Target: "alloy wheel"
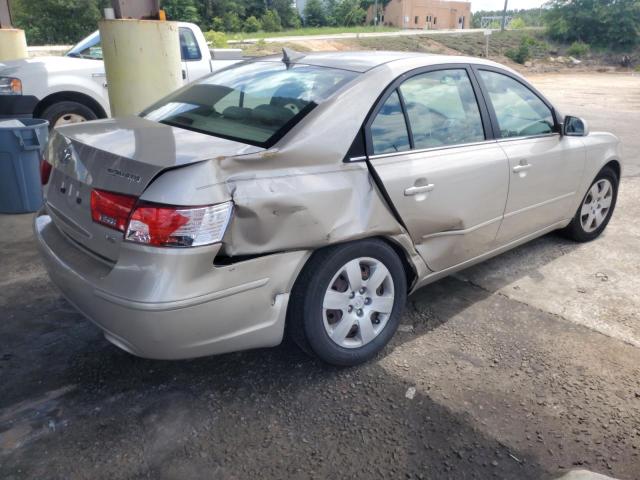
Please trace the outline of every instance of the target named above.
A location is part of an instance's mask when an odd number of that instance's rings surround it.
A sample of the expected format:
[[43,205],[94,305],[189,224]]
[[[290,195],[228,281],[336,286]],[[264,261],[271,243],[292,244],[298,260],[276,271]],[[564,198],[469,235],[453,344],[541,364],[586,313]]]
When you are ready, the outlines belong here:
[[586,233],[590,233],[598,229],[606,219],[611,207],[613,199],[613,187],[609,179],[603,178],[594,183],[585,197],[581,208],[580,219],[582,227]]

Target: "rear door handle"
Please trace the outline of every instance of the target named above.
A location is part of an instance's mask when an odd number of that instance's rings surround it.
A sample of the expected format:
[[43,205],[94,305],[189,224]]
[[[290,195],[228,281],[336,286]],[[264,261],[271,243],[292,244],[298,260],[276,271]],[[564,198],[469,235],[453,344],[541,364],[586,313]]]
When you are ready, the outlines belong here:
[[518,173],[524,171],[525,171],[531,168],[531,164],[521,164],[513,167],[513,171],[514,173]]
[[432,191],[434,188],[434,184],[427,184],[429,185],[419,186],[415,186],[407,188],[404,191],[404,195],[407,196],[411,196],[423,193],[427,193]]

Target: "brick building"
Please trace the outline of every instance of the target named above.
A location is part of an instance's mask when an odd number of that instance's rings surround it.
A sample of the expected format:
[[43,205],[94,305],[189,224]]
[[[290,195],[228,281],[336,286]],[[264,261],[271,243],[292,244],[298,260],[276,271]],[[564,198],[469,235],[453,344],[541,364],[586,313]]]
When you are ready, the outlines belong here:
[[[462,1],[428,0],[391,0],[380,14],[379,23],[384,25],[407,29],[466,29],[470,27],[471,15],[471,3]],[[370,6],[367,13],[367,23],[372,22],[374,15],[374,7]],[[378,3],[382,5],[382,0]]]

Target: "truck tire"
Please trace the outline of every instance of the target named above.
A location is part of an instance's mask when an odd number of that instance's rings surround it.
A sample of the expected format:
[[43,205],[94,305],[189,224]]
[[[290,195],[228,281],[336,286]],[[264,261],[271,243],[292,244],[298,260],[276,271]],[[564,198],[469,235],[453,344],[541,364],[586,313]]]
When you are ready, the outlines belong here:
[[51,129],[68,124],[79,123],[87,121],[94,120],[98,118],[95,112],[85,105],[74,101],[61,101],[53,104],[48,107],[42,112],[41,117],[49,121],[49,128]]

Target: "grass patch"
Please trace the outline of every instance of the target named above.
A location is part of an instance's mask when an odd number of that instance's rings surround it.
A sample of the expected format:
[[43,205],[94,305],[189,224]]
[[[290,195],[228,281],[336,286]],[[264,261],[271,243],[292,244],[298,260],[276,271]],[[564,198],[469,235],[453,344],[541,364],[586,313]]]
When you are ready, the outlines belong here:
[[346,40],[342,41],[353,49],[362,50],[383,50],[440,54],[446,54],[451,53],[448,49],[439,42],[439,37],[423,35],[415,36],[381,37],[374,37]]
[[299,52],[307,52],[311,50],[308,47],[294,43],[289,42],[267,43],[263,41],[260,41],[255,43],[242,45],[242,51],[244,56],[251,57],[257,57],[278,54],[282,54],[282,49],[286,47]]
[[[390,37],[373,37],[350,40],[358,48],[369,50],[383,50],[410,51],[441,54],[458,54],[479,57],[485,57],[485,37],[483,33],[461,33],[457,34],[429,34],[412,36]],[[542,58],[548,55],[549,46],[544,39],[543,31],[527,29],[514,31],[494,32],[489,39],[489,53],[490,57],[504,56],[510,50],[518,49],[525,42],[530,51],[531,58]]]
[[589,44],[582,42],[576,41],[571,44],[567,50],[567,54],[576,57],[582,57],[588,54],[590,50]]
[[260,39],[276,37],[295,36],[326,35],[332,35],[344,33],[359,33],[382,32],[391,32],[398,31],[398,28],[378,26],[379,27],[367,26],[356,26],[352,27],[312,27],[280,31],[276,32],[263,32],[263,31],[252,33],[231,33],[226,36],[230,40]]
[[[525,41],[530,48],[532,58],[541,58],[547,55],[548,46],[544,39],[544,32],[530,29],[524,30],[515,30],[500,32],[494,32],[489,38],[489,57],[504,56],[510,50],[518,50]],[[486,40],[483,33],[478,34],[443,35],[437,37],[437,41],[449,48],[456,50],[463,54],[478,57],[485,57],[485,44]],[[533,39],[532,43],[529,39]]]

